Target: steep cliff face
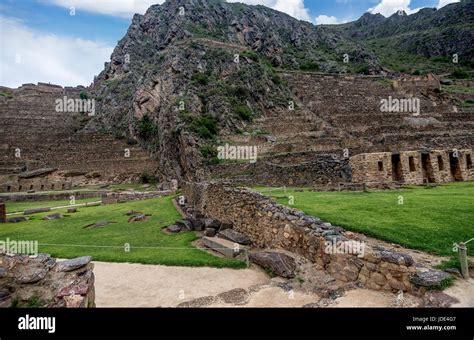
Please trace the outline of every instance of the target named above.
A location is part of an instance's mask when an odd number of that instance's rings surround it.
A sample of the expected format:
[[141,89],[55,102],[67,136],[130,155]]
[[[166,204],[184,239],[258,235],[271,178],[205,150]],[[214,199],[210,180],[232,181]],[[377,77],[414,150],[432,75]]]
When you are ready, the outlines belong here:
[[[206,164],[215,157],[215,146],[223,142],[225,134],[243,132],[252,121],[273,112],[286,110],[290,101],[296,100],[285,79],[275,69],[282,69],[339,73],[378,73],[382,65],[368,42],[388,21],[401,19],[366,15],[352,25],[332,27],[316,26],[262,6],[250,6],[217,0],[173,0],[149,8],[145,15],[135,15],[127,33],[115,49],[103,72],[96,78],[90,90],[97,101],[97,117],[86,126],[90,130],[104,129],[136,140],[153,152],[159,163],[156,175],[161,179],[197,180],[206,176]],[[350,63],[344,63],[343,56],[347,53],[350,57]]]

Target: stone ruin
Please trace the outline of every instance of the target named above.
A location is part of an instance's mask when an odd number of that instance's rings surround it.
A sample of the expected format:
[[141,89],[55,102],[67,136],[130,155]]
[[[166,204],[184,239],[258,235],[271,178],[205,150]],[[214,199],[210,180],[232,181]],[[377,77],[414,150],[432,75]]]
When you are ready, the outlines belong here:
[[[210,219],[214,219],[223,225],[232,226],[233,230],[249,239],[252,249],[250,257],[259,259],[256,263],[261,264],[270,261],[279,262],[278,259],[258,256],[262,250],[280,250],[301,256],[313,263],[315,267],[323,270],[342,283],[354,283],[370,289],[397,292],[401,291],[420,296],[424,295],[427,290],[437,287],[450,278],[448,273],[424,267],[407,254],[386,249],[378,245],[364,242],[364,252],[337,252],[333,246],[350,245],[360,241],[356,235],[313,216],[306,215],[301,211],[283,206],[260,194],[245,188],[237,188],[224,183],[209,182],[207,183],[185,183],[183,190],[190,211]],[[220,247],[228,249],[230,257],[236,256],[234,245],[227,246],[216,238],[204,238],[204,244],[210,248]],[[276,268],[287,267],[276,264]]]
[[58,262],[47,254],[40,254],[36,256],[20,255],[11,255],[0,253],[0,307],[31,307],[80,308],[95,307],[95,299],[93,265],[89,256]]
[[353,182],[372,184],[398,182],[405,184],[443,183],[455,181],[467,181],[474,180],[474,170],[472,162],[472,149],[464,149],[462,150],[436,150],[424,151],[388,152],[361,154],[351,157],[350,161]]
[[85,128],[92,117],[83,112],[56,112],[55,100],[65,97],[78,99],[85,87],[63,87],[51,84],[39,83],[39,85],[27,84],[15,89],[0,86],[0,91],[12,95],[5,97],[0,95],[0,192],[19,192],[68,190],[76,186],[129,182],[137,181],[142,173],[154,174],[158,164],[141,148],[123,139],[118,139],[113,135]]

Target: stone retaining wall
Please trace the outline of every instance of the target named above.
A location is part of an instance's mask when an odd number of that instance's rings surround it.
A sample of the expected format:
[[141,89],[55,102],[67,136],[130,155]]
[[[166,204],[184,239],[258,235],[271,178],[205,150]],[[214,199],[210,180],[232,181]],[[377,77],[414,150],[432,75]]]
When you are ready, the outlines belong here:
[[36,258],[25,255],[7,255],[0,252],[0,307],[6,308],[13,307],[51,307],[60,308],[95,307],[95,298],[93,265],[89,256],[60,262],[46,254],[39,254]]
[[325,269],[337,279],[346,282],[359,282],[368,288],[377,290],[402,291],[417,294],[424,292],[423,288],[419,288],[410,281],[417,271],[412,257],[406,254],[395,252],[365,244],[365,251],[363,256],[355,254],[329,254],[326,247],[336,242],[350,241],[355,235],[342,229],[325,222],[316,217],[309,216],[300,211],[277,204],[270,199],[260,194],[244,188],[236,188],[220,183],[184,183],[183,190],[188,204],[194,209],[199,211],[207,217],[216,219],[224,223],[232,223],[234,229],[248,236],[252,242],[252,246],[259,248],[270,248],[283,249],[301,255]]
[[102,193],[102,204],[110,204],[121,203],[129,201],[149,199],[157,198],[169,195],[174,192],[170,190],[164,191],[140,192],[128,192],[106,193]]

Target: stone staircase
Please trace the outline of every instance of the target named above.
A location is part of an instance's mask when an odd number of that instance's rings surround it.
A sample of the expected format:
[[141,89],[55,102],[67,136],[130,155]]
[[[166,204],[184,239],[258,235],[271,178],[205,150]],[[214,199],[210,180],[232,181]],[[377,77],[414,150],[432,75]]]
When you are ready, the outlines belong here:
[[[156,170],[156,162],[151,159],[148,154],[136,146],[129,145],[123,140],[118,140],[111,135],[97,132],[91,133],[82,130],[90,118],[87,113],[73,112],[56,112],[55,100],[65,97],[77,99],[84,88],[64,88],[47,84],[32,85],[28,84],[16,89],[0,87],[0,92],[8,95],[0,97],[0,119],[2,123],[0,129],[0,192],[8,192],[32,190],[53,190],[72,187],[84,184],[97,184],[137,180],[142,173],[153,174]],[[38,178],[20,179],[19,175],[23,172],[51,167],[57,171],[49,175]]]

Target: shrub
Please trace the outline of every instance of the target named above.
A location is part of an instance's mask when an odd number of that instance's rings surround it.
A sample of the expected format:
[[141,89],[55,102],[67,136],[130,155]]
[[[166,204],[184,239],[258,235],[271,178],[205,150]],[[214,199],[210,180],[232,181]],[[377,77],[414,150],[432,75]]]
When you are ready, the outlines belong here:
[[246,121],[251,121],[253,116],[251,110],[245,105],[238,105],[235,109],[235,113],[242,119]]
[[300,70],[307,71],[318,71],[320,69],[318,64],[314,62],[306,62],[300,65]]
[[88,96],[86,92],[82,91],[79,96],[81,100],[87,100],[88,98]]
[[207,160],[209,164],[218,164],[219,162],[217,149],[213,146],[208,144],[206,144],[200,147],[200,149],[201,155]]
[[241,55],[244,57],[251,59],[253,61],[257,62],[259,61],[259,57],[257,53],[253,51],[244,51]]
[[194,118],[190,125],[190,129],[194,132],[200,137],[204,139],[212,139],[218,133],[218,129],[217,122],[213,117],[207,116],[202,116],[204,117]]
[[145,114],[141,119],[139,122],[138,127],[138,133],[141,138],[145,140],[149,139],[157,134],[158,130],[156,126],[148,114]]
[[452,78],[459,79],[465,79],[469,77],[468,75],[465,71],[461,70],[455,70],[451,75]]
[[157,183],[157,181],[156,177],[149,174],[145,172],[143,172],[140,176],[140,182],[144,184],[148,184]]
[[206,85],[209,83],[209,79],[207,75],[203,73],[195,73],[192,77],[192,84],[196,85]]

